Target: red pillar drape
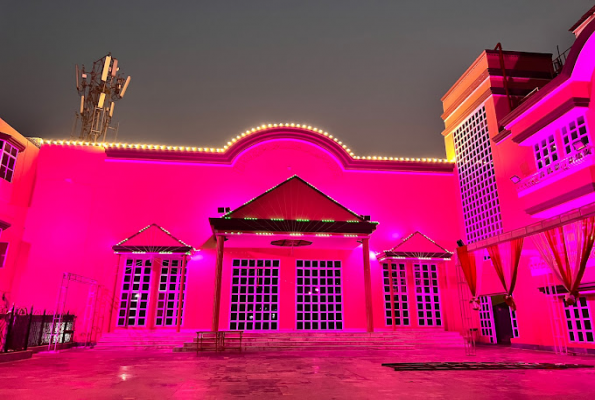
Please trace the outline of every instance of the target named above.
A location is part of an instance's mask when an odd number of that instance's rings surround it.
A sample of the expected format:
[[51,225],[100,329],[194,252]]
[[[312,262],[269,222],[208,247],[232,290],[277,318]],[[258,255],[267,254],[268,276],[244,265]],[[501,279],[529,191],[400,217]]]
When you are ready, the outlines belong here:
[[[487,248],[489,254],[493,265],[505,291],[507,293],[505,297],[506,304],[514,311],[516,310],[516,304],[512,296],[516,283],[519,263],[524,239],[522,238],[518,238],[505,243],[501,245],[492,245]],[[500,251],[500,246],[508,246],[506,253],[510,255],[510,260],[506,260],[506,264],[503,262],[502,255]],[[509,270],[510,284],[507,283],[506,279],[505,268]]]
[[566,299],[567,303],[571,305],[575,303],[578,298],[579,294],[578,290],[585,271],[587,262],[593,248],[595,240],[595,217],[589,217],[582,220],[566,226],[553,228],[542,233],[543,237],[552,256],[548,263],[550,267],[560,280],[565,288],[568,292]]
[[461,267],[463,271],[464,275],[472,296],[471,303],[476,303],[477,293],[477,270],[475,257],[469,252],[467,246],[462,246],[457,248],[457,253]]

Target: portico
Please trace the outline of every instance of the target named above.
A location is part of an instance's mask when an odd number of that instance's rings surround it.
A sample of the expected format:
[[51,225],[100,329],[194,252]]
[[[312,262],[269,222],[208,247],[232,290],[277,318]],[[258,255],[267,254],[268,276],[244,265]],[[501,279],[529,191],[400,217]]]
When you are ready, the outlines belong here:
[[[293,176],[251,201],[219,218],[210,218],[217,250],[212,330],[329,330],[358,329],[357,323],[350,326],[349,322],[356,321],[358,317],[348,315],[361,309],[358,305],[350,310],[352,303],[364,304],[365,324],[361,330],[374,331],[370,269],[369,238],[377,226],[367,218],[353,212],[327,196],[297,176]],[[362,279],[356,283],[362,290],[352,290],[353,281],[345,282],[345,276],[352,276],[355,268]],[[230,313],[228,322],[224,322],[226,312]],[[229,302],[225,295],[230,290]]]

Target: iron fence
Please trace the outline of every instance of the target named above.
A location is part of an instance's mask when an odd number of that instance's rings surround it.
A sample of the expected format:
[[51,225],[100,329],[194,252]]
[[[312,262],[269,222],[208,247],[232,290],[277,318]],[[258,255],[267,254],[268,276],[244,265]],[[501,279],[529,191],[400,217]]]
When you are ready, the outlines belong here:
[[54,314],[45,310],[35,310],[33,306],[29,309],[25,308],[18,308],[14,306],[11,309],[5,310],[0,309],[0,351],[6,352],[13,351],[21,351],[26,350],[30,347],[40,346],[49,344],[50,340],[54,343],[68,343],[73,342],[76,316],[72,314],[66,313],[62,315],[60,326],[56,326],[52,331],[52,323]]

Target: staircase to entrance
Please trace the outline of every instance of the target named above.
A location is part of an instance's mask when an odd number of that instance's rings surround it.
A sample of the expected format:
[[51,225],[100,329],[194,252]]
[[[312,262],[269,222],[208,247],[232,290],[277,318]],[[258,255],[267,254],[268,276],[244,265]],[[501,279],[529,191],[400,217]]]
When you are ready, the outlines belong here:
[[[396,331],[378,332],[371,333],[361,332],[244,332],[242,343],[245,351],[327,350],[415,350],[428,348],[449,348],[464,347],[464,342],[459,332],[447,332],[440,328],[429,328],[425,329],[404,329]],[[96,350],[144,350],[148,349],[179,352],[197,352],[196,331],[182,331],[178,333],[171,331],[130,331],[123,330],[103,335],[95,347]]]

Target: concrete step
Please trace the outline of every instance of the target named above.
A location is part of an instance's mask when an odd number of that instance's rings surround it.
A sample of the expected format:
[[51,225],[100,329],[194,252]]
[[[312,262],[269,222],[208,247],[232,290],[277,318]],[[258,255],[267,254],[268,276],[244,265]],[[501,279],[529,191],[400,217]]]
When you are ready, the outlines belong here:
[[[284,350],[315,349],[319,350],[362,349],[392,349],[409,350],[414,349],[448,347],[463,347],[463,340],[458,332],[447,332],[439,328],[428,328],[426,329],[404,329],[396,331],[372,332],[346,332],[340,331],[324,332],[320,331],[292,332],[244,332],[243,336],[242,345],[246,350]],[[175,351],[196,351],[196,332],[187,330],[178,333],[174,331],[129,331],[123,330],[110,333],[103,336],[94,348],[98,350],[138,350],[151,349]],[[237,339],[231,337],[226,340],[230,343],[237,344]],[[205,344],[209,346],[210,339]]]
[[[320,343],[312,343],[308,345],[299,344],[285,345],[280,345],[250,346],[241,348],[244,351],[256,351],[279,350],[360,350],[364,349],[385,350],[413,350],[417,347],[411,345],[401,344],[392,344],[379,345],[359,344],[357,345],[353,344],[348,346],[342,345],[336,345]],[[174,352],[196,352],[196,345],[192,346],[187,346],[173,349]],[[225,351],[238,351],[238,348],[230,348]],[[205,351],[213,351],[213,349]]]

